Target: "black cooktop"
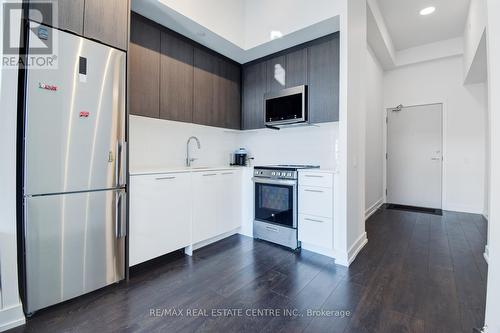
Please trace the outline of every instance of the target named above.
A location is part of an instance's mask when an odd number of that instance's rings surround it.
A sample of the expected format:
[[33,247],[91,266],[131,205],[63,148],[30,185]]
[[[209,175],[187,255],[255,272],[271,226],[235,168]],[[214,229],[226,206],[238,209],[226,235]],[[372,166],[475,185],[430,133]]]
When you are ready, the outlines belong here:
[[268,165],[266,166],[257,166],[253,167],[256,169],[271,170],[279,170],[292,171],[296,171],[300,169],[305,169],[320,168],[320,166],[314,165]]

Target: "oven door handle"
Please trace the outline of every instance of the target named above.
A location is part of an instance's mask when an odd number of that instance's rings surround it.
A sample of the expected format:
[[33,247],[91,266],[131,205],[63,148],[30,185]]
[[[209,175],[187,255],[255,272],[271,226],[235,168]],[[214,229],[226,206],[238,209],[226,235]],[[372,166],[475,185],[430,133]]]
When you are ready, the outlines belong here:
[[295,186],[297,185],[297,181],[295,180],[279,180],[264,178],[253,177],[252,179],[257,185],[257,183],[262,184],[281,185],[291,186]]

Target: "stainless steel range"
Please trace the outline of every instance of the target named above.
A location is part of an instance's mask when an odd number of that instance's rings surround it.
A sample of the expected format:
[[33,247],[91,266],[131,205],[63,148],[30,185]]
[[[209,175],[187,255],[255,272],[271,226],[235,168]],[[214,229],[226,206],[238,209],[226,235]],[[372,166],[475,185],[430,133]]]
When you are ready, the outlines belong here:
[[274,166],[256,166],[254,169],[254,175],[253,179],[255,188],[254,223],[254,238],[268,241],[288,247],[294,250],[300,248],[300,242],[298,241],[297,226],[298,215],[297,204],[298,170],[302,169],[319,168],[319,166],[305,165],[278,165]]

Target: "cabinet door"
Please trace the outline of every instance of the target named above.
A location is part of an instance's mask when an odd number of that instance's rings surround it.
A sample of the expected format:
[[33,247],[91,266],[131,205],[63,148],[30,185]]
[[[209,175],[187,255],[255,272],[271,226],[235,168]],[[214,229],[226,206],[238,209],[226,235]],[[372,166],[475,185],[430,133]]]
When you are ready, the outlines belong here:
[[[84,33],[84,37],[92,38],[107,44],[123,50],[127,50],[128,32],[129,0],[85,0]],[[63,2],[68,0],[58,1]]]
[[326,249],[333,249],[333,224],[332,219],[309,215],[299,214],[298,227],[298,239],[302,242],[312,245],[320,247]]
[[264,96],[266,92],[266,62],[259,62],[243,67],[243,96],[242,119],[242,128],[246,130],[251,129],[264,128]]
[[310,122],[314,123],[339,121],[339,39],[337,34],[336,37],[308,48],[308,74],[309,118]]
[[193,186],[193,229],[192,236],[193,244],[213,237],[217,235],[219,231],[217,227],[217,220],[218,212],[217,205],[221,204],[220,198],[217,197],[219,192],[218,188],[219,184],[219,175],[215,172],[196,172],[192,174]]
[[242,185],[242,177],[239,170],[228,170],[220,172],[218,191],[219,190],[218,199],[219,197],[217,227],[218,233],[221,234],[231,231],[241,226],[241,205],[242,195],[241,191]]
[[220,93],[221,97],[223,120],[222,127],[233,129],[241,129],[241,74],[240,67],[234,63],[233,63],[221,58],[221,74],[219,77],[219,81],[221,85]]
[[186,173],[172,174],[137,176],[131,177],[130,212],[130,265],[134,265],[185,247],[191,244],[191,205],[190,174]]
[[193,118],[193,55],[194,49],[191,44],[168,31],[162,31],[161,36],[161,54],[160,109],[160,118],[170,120],[188,122],[192,122]]
[[286,61],[286,57],[284,56],[279,56],[271,59],[267,61],[266,68],[267,76],[267,81],[266,92],[274,92],[282,90],[286,87],[287,71]]
[[194,99],[193,122],[199,124],[211,126],[217,126],[215,125],[223,120],[222,113],[220,109],[215,106],[218,104],[218,97],[219,89],[217,82],[217,74],[219,71],[219,62],[216,56],[204,50],[195,47],[194,54]]
[[[61,0],[57,1],[53,0],[44,0],[44,3],[49,2],[54,6],[57,6],[57,19],[52,19],[52,13],[48,13],[44,10],[49,8],[42,5],[38,7],[36,3],[30,3],[30,9],[40,10],[42,15],[43,20],[40,23],[48,24],[56,28],[73,32],[79,35],[83,34],[84,4],[84,0]],[[39,22],[39,18],[40,16],[36,15],[36,11],[30,11],[30,19]]]
[[159,27],[154,23],[139,15],[133,13],[131,19],[131,25],[129,59],[130,64],[129,69],[129,96],[130,114],[148,117],[159,118],[160,114],[159,109],[160,62],[160,49],[161,33]]
[[303,48],[286,54],[286,87],[288,88],[307,84],[307,48]]
[[194,99],[193,122],[199,124],[219,127],[240,129],[240,70],[238,65],[227,60],[223,57],[199,48],[195,48],[194,55]]

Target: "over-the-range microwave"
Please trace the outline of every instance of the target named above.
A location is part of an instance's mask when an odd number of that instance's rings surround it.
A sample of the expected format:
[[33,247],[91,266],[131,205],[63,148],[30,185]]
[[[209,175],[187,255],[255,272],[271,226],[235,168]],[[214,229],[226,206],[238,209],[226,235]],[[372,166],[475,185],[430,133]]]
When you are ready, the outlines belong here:
[[307,120],[307,86],[304,85],[294,87],[285,89],[275,92],[269,93],[265,95],[265,124],[269,126],[283,125],[306,122]]

